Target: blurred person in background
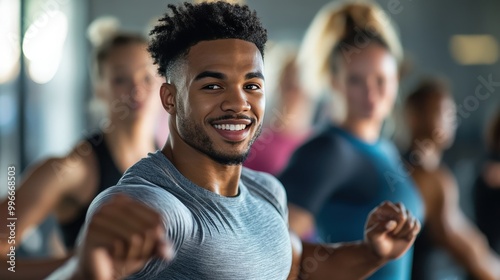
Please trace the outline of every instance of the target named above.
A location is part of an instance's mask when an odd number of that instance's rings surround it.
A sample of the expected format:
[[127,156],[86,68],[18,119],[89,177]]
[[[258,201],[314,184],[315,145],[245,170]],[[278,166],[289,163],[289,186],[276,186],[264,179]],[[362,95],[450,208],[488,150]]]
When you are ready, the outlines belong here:
[[[423,212],[421,198],[410,177],[395,181],[386,175],[397,173],[401,163],[399,154],[392,142],[381,138],[381,129],[385,119],[391,113],[397,94],[399,82],[399,72],[402,59],[402,48],[395,30],[385,13],[375,4],[359,2],[329,3],[318,13],[306,34],[299,56],[299,63],[303,63],[304,78],[308,83],[316,86],[325,85],[336,98],[337,103],[344,106],[342,115],[340,105],[329,123],[295,152],[288,165],[279,177],[288,193],[290,228],[308,240],[316,225],[318,238],[327,242],[350,241],[362,238],[361,231],[364,225],[364,218],[372,208],[385,200],[402,203],[421,221]],[[412,254],[411,250],[401,258],[390,262],[368,279],[410,279]]]
[[[408,170],[418,187],[425,205],[425,222],[424,227],[415,244],[412,279],[419,280],[434,279],[435,272],[430,270],[431,260],[430,255],[437,246],[442,247],[454,257],[474,278],[487,280],[500,279],[500,259],[489,247],[485,237],[465,215],[459,207],[459,190],[454,175],[442,161],[443,152],[450,147],[454,141],[456,128],[456,108],[449,87],[445,81],[438,79],[429,79],[421,82],[418,86],[408,97],[405,104],[405,115],[410,135],[410,146],[404,157]],[[489,222],[495,224],[490,216],[492,212],[488,212]]]
[[[140,34],[118,32],[114,25],[105,25],[101,22],[97,22],[89,28],[89,33],[95,36],[92,41],[97,43],[93,58],[92,75],[96,97],[105,108],[106,115],[97,132],[87,135],[65,156],[58,158],[50,158],[31,167],[24,176],[16,196],[16,214],[18,219],[16,226],[16,244],[22,243],[23,237],[30,228],[35,227],[53,213],[59,222],[66,247],[72,250],[81,227],[85,221],[85,216],[90,203],[98,193],[116,184],[126,170],[136,162],[156,150],[154,131],[160,107],[158,92],[163,79],[158,76],[151,57],[147,51],[148,40]],[[48,261],[52,265],[46,265],[40,270],[19,267],[17,274],[8,274],[19,279],[39,279],[50,273],[57,263]],[[3,246],[4,239],[0,251],[1,256],[6,256],[9,246]],[[8,236],[8,227],[0,228],[0,236]],[[0,202],[0,209],[7,209],[7,200]],[[1,211],[0,218],[6,220],[7,211]]]
[[492,120],[487,133],[487,155],[474,186],[474,200],[476,221],[478,226],[485,234],[490,244],[499,255],[500,253],[500,166],[500,108],[498,108],[496,113]]
[[310,134],[315,103],[313,98],[304,90],[299,77],[299,69],[296,61],[297,51],[294,47],[283,44],[276,44],[271,46],[266,54],[266,85],[268,89],[267,97],[269,101],[262,133],[252,146],[249,156],[243,166],[275,175],[279,174],[286,165],[295,149],[305,141],[306,137]]

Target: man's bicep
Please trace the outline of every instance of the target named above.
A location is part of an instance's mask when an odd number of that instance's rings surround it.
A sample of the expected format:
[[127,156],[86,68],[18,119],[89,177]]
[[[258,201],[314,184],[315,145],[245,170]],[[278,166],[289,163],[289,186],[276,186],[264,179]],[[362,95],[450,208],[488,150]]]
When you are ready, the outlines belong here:
[[102,192],[95,197],[92,201],[87,210],[85,221],[85,222],[80,229],[79,233],[76,240],[76,243],[79,247],[83,241],[85,235],[87,231],[87,228],[93,216],[97,211],[103,205],[108,201],[115,195],[119,193],[121,193],[113,189],[116,187],[111,187]]

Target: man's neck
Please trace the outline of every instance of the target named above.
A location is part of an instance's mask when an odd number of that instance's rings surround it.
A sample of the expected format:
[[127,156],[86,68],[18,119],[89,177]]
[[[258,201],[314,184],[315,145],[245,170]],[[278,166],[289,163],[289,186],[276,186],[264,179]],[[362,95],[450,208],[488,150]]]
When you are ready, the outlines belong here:
[[206,189],[219,195],[229,197],[238,195],[239,180],[241,175],[242,165],[223,165],[214,161],[213,159],[193,148],[179,138],[178,142],[173,139],[177,137],[170,137],[162,151],[162,152],[172,163],[182,175],[198,186]]

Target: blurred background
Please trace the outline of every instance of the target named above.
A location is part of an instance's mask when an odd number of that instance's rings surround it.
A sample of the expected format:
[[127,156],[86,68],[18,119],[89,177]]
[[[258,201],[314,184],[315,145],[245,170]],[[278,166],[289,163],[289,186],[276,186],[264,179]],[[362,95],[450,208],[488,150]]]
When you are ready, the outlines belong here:
[[[95,125],[87,107],[92,96],[89,68],[91,45],[85,34],[89,23],[100,16],[114,16],[121,22],[121,29],[147,33],[151,23],[165,11],[167,4],[182,2],[162,0],[85,0],[0,0],[0,183],[0,198],[6,196],[7,166],[15,165],[18,176],[30,164],[45,157],[63,155]],[[446,154],[445,159],[457,177],[460,186],[462,207],[468,215],[472,217],[470,195],[478,163],[483,154],[484,128],[492,114],[500,105],[500,69],[499,54],[500,28],[500,0],[444,0],[440,1],[424,0],[379,0],[379,4],[398,26],[410,70],[401,83],[399,101],[403,100],[407,93],[422,76],[443,75],[450,80],[458,110],[459,125],[455,144]],[[306,29],[316,12],[329,1],[319,0],[246,0],[246,4],[257,11],[268,31],[270,41],[299,44]],[[399,126],[392,125],[388,135],[398,137]],[[445,262],[441,257],[437,263]]]

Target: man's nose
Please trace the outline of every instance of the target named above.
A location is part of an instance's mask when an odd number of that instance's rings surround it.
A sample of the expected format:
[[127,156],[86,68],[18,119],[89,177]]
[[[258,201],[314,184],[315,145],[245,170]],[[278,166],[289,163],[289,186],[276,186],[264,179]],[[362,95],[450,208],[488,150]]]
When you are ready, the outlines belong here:
[[221,109],[224,111],[231,111],[235,113],[238,113],[250,110],[251,107],[249,103],[248,104],[247,94],[243,89],[239,88],[240,89],[233,89],[226,92],[224,96],[224,100],[221,105]]

